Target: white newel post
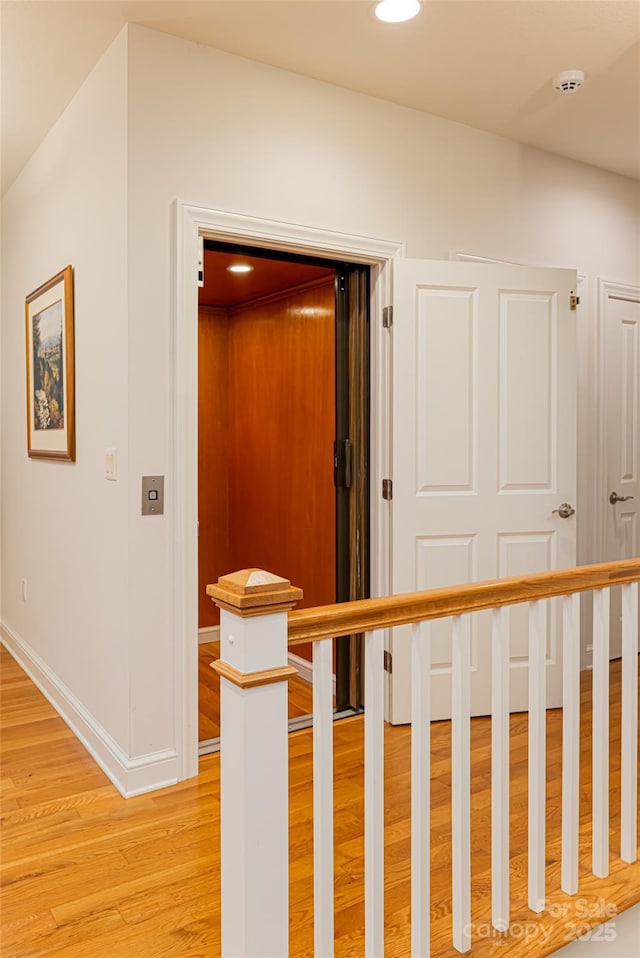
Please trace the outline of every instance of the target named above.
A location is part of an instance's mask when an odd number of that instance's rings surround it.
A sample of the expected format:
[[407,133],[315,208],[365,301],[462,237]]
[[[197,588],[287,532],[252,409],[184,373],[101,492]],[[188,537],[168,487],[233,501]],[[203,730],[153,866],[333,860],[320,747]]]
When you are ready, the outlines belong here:
[[287,580],[258,569],[248,569],[220,578],[217,585],[208,585],[207,592],[221,609],[221,639],[220,660],[211,665],[220,675],[221,775],[221,892],[222,958],[270,958],[288,955],[288,855],[288,726],[287,679],[297,671],[287,664],[287,612],[303,594]]

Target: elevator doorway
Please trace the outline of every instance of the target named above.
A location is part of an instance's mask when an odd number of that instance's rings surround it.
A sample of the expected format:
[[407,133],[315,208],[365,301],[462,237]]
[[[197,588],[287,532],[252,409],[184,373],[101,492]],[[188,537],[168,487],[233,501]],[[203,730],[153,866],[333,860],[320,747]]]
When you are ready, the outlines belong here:
[[[206,586],[222,575],[242,568],[259,567],[286,577],[305,592],[299,608],[369,596],[369,271],[367,267],[205,240],[198,315],[199,735],[201,753],[216,749],[219,735],[219,678],[209,665],[218,656],[218,611],[206,594]],[[336,640],[334,654],[336,715],[352,714],[363,706],[359,636]],[[300,673],[289,684],[290,726],[298,728],[310,723],[311,704],[312,648],[297,646],[291,660]]]

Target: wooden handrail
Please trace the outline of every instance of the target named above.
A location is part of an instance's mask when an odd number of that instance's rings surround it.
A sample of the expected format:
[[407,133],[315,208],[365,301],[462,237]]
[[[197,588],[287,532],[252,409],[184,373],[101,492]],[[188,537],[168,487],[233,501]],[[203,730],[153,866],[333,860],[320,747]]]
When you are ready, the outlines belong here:
[[477,611],[629,583],[640,579],[640,558],[584,566],[418,592],[341,603],[319,607],[291,611],[288,616],[288,645],[392,627],[432,619]]

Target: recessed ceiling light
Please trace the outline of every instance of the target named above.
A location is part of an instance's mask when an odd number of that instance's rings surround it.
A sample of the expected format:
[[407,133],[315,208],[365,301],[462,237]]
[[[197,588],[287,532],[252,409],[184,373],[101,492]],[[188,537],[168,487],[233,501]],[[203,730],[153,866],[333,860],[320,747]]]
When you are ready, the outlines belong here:
[[393,23],[402,22],[409,20],[416,16],[420,11],[421,5],[419,0],[382,0],[376,6],[374,12],[377,18],[385,22]]
[[252,272],[254,267],[248,264],[236,263],[238,264],[233,264],[227,267],[227,271],[240,274]]

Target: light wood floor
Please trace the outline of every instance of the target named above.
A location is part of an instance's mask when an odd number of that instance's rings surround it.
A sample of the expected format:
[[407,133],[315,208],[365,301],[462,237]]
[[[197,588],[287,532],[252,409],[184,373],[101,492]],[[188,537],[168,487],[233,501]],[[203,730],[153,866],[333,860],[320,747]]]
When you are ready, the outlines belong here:
[[[124,801],[9,655],[2,650],[2,956],[10,958],[216,958],[220,947],[219,884],[219,754],[201,758],[199,778],[153,793]],[[560,762],[561,715],[548,712],[547,889],[554,910],[568,909],[564,918],[536,917],[524,907],[526,875],[526,715],[512,716],[511,867],[514,921],[523,932],[500,947],[492,938],[475,936],[473,956],[543,956],[563,944],[573,922],[584,929],[587,920],[578,919],[559,888]],[[336,892],[336,955],[345,958],[363,956],[363,724],[360,716],[335,724]],[[385,915],[388,958],[409,956],[409,856],[410,850],[409,729],[387,727],[385,734],[386,828],[385,845],[386,884]],[[626,908],[640,899],[640,865],[622,865],[613,855],[619,844],[619,671],[615,662],[612,671],[611,756],[611,877],[604,882],[589,876],[590,720],[583,710],[582,743],[580,896],[597,912],[599,901]],[[291,955],[300,958],[312,955],[311,770],[311,731],[290,735],[291,853]],[[432,818],[432,938],[434,955],[450,958],[455,954],[450,946],[450,795],[449,724],[433,725]],[[473,925],[490,920],[489,853],[490,837],[489,720],[472,721]],[[590,700],[586,674],[582,704]]]
[[[210,667],[210,663],[219,658],[219,640],[199,645],[199,741],[216,738],[220,735],[220,716],[219,675]],[[310,683],[294,675],[289,682],[288,698],[290,719],[312,714],[312,687]]]

